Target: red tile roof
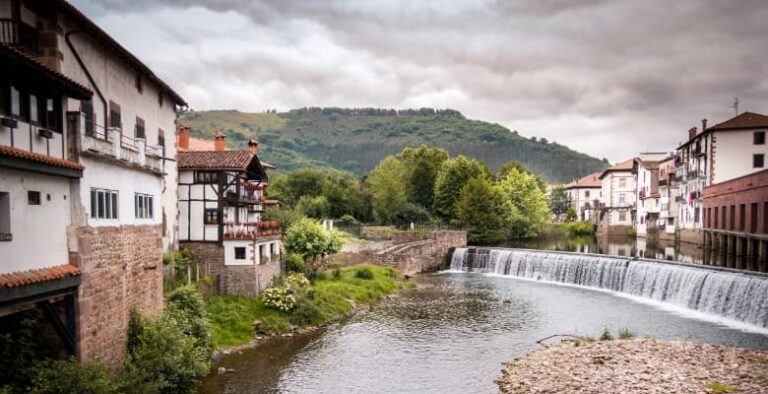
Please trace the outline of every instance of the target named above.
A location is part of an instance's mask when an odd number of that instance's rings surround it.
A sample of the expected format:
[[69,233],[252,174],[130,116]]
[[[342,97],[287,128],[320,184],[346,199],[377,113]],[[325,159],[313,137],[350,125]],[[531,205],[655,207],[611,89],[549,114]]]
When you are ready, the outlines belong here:
[[600,178],[601,172],[596,172],[583,177],[578,180],[565,185],[565,189],[578,188],[600,188],[602,185],[602,181],[601,183]]
[[37,269],[0,274],[0,288],[12,288],[32,284],[56,280],[69,276],[78,276],[82,273],[76,266],[69,264],[62,265]]
[[707,131],[714,130],[722,130],[745,129],[768,127],[768,116],[750,112],[745,112],[728,120],[711,127],[707,128]]
[[179,152],[178,165],[179,169],[205,169],[228,170],[236,170],[245,171],[255,155],[247,151],[197,151],[193,152]]
[[84,166],[79,163],[67,160],[57,158],[12,147],[0,145],[0,156],[9,156],[51,165],[80,171],[84,170]]
[[632,171],[634,163],[634,158],[618,163],[608,168],[602,172],[599,178],[602,179],[608,172],[617,171]]

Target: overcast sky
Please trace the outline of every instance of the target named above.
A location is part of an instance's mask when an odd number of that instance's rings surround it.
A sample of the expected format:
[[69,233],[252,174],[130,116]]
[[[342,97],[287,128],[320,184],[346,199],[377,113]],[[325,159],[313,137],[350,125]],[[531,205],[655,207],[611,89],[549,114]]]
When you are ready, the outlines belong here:
[[688,129],[707,117],[711,124],[731,118],[733,97],[740,97],[740,111],[768,113],[768,1],[716,1],[688,0],[632,1],[564,0],[510,1],[344,0],[270,1],[244,0],[72,0],[74,4],[134,53],[185,98],[193,109],[284,110],[305,106],[380,107],[395,108],[429,107],[458,109],[468,117],[499,123],[526,136],[544,137],[615,163],[642,151],[669,151],[685,140]]

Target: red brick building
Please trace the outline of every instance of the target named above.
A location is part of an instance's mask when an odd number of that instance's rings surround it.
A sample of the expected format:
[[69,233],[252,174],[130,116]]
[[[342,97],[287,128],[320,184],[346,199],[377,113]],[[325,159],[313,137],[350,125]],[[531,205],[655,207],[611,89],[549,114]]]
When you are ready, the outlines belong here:
[[768,234],[768,170],[762,171],[710,186],[704,189],[702,194],[705,214],[705,228],[709,229],[756,234]]

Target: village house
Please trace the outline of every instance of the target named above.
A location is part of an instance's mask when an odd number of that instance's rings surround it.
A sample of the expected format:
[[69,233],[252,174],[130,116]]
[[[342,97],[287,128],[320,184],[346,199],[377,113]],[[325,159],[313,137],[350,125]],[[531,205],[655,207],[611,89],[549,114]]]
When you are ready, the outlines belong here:
[[659,201],[660,207],[658,223],[658,239],[671,240],[676,240],[676,225],[679,197],[678,185],[675,181],[675,155],[670,155],[658,162],[658,179]]
[[649,153],[640,153],[640,156],[633,162],[633,171],[635,186],[636,184],[634,197],[636,211],[634,225],[637,236],[642,237],[649,235],[656,236],[659,226],[658,222],[661,209],[660,202],[658,163],[662,159],[666,157],[666,153]]
[[[3,239],[3,272],[14,271],[16,277],[32,278],[13,283],[34,283],[40,278],[67,278],[79,275],[80,281],[71,300],[67,326],[74,351],[83,361],[102,361],[112,366],[120,365],[124,353],[129,307],[136,304],[143,313],[156,313],[163,309],[162,284],[162,252],[175,248],[177,207],[175,145],[166,143],[164,130],[175,130],[176,107],[185,105],[184,100],[138,59],[66,1],[0,0],[0,41],[5,56],[2,89],[3,125],[0,129],[4,175],[14,178],[0,184],[0,205],[11,212],[1,216]],[[35,270],[62,264],[70,264],[50,275]],[[26,170],[18,168],[20,161],[36,164]],[[45,248],[36,247],[43,232],[47,243]],[[30,171],[35,174],[9,173],[7,169]]]
[[179,174],[180,246],[190,251],[195,259],[203,263],[206,273],[214,278],[217,290],[222,293],[256,296],[276,278],[281,275],[281,232],[278,221],[261,221],[266,199],[265,191],[268,185],[268,177],[265,170],[275,168],[258,160],[258,142],[248,141],[248,150],[227,150],[225,146],[225,135],[217,133],[214,141],[200,140],[189,136],[189,127],[181,126],[178,133],[179,157]]
[[633,226],[633,215],[635,208],[635,179],[632,173],[635,159],[630,159],[610,167],[603,171],[599,177],[601,181],[601,207],[600,212],[597,216],[598,232],[604,234],[626,234]]
[[602,183],[599,178],[601,173],[592,173],[564,186],[571,201],[571,206],[576,213],[579,220],[592,222],[596,211],[599,211]]

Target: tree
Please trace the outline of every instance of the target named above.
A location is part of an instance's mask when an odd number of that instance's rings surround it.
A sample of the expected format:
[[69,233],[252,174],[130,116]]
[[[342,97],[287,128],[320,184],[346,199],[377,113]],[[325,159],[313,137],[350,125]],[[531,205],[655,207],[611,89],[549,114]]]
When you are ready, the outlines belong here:
[[325,168],[313,168],[294,171],[279,177],[272,181],[269,190],[270,197],[278,200],[290,206],[295,207],[303,197],[324,197],[328,205],[327,210],[317,217],[329,217],[338,218],[348,213],[361,220],[371,219],[369,199],[362,189],[360,183],[351,174],[333,169]]
[[512,236],[518,238],[525,238],[537,235],[545,226],[549,219],[549,211],[546,196],[541,190],[538,185],[535,176],[531,174],[512,169],[507,175],[499,184],[505,195],[520,214],[520,220],[517,220],[513,226]]
[[470,179],[476,178],[491,179],[492,175],[490,171],[486,165],[476,160],[461,155],[455,158],[447,160],[443,163],[439,170],[435,181],[433,203],[433,211],[437,216],[446,221],[457,220],[456,203],[458,200],[461,189]]
[[408,171],[406,175],[409,186],[409,200],[415,204],[428,209],[432,208],[434,187],[436,177],[441,166],[449,157],[448,153],[444,150],[440,148],[430,148],[425,145],[422,145],[417,148],[405,148],[400,155]]
[[393,223],[399,228],[404,229],[409,227],[410,223],[415,223],[426,222],[429,218],[427,209],[407,201],[405,204],[401,205],[393,215]]
[[394,220],[394,216],[398,209],[407,202],[407,185],[403,182],[406,178],[407,170],[403,161],[394,156],[388,156],[378,164],[368,176],[365,182],[365,186],[372,198],[372,208],[375,220],[380,223],[392,223]]
[[468,181],[461,190],[457,206],[458,219],[466,226],[468,233],[468,240],[473,243],[484,244],[496,244],[502,242],[508,238],[511,227],[518,220],[519,214],[508,198],[504,194],[501,189],[493,185],[484,178],[476,178]]
[[341,249],[343,245],[343,240],[337,232],[331,232],[324,230],[320,223],[310,219],[301,219],[295,223],[287,230],[283,239],[284,246],[289,253],[295,253],[301,256],[306,261],[310,260],[314,261],[318,257],[323,257],[330,254],[338,253]]
[[520,172],[530,174],[535,176],[537,184],[542,192],[546,193],[546,184],[542,178],[536,175],[526,166],[518,160],[510,160],[510,161],[502,165],[497,175],[498,180],[502,180],[514,169]]
[[568,192],[563,186],[559,186],[553,188],[550,193],[548,202],[550,211],[557,216],[566,215],[569,208],[571,208],[572,201]]
[[330,205],[326,197],[321,195],[312,197],[308,195],[304,195],[298,201],[296,208],[301,212],[308,217],[316,219],[324,219],[328,217],[330,212]]

